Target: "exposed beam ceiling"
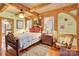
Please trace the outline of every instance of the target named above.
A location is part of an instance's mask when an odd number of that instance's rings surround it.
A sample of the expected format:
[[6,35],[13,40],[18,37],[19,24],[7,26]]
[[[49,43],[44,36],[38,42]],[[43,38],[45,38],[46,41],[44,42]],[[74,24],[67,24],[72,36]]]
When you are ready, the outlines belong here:
[[30,8],[31,10],[36,12],[40,14],[46,12],[57,9],[61,8],[75,4],[73,3],[21,3],[21,4]]
[[[73,3],[9,3],[9,4],[3,4],[3,3],[0,4],[0,11],[2,12],[2,11],[4,11],[6,8],[3,6],[8,5],[8,7],[11,6],[15,8],[15,10],[17,9],[18,11],[20,11],[20,9],[23,9],[25,13],[25,11],[28,12],[28,13],[26,13],[27,15],[26,15],[27,18],[28,16],[39,16],[39,15],[43,15],[46,16],[46,15],[52,14],[51,12],[53,11],[56,11],[56,12],[53,12],[53,15],[54,13],[58,13],[59,12],[58,9],[61,9],[65,7],[72,6],[74,5]],[[18,13],[18,12],[14,11],[14,9],[11,10],[10,8],[8,8],[8,11],[13,11],[15,15],[15,13]],[[74,9],[74,7],[71,7],[71,8],[67,8],[69,10],[69,9]],[[33,12],[31,11],[34,8],[35,10]],[[49,11],[51,11],[49,12]],[[29,13],[29,15],[28,14]],[[65,9],[66,10],[66,9]],[[30,15],[31,14],[31,15]]]
[[41,15],[46,16],[50,16],[54,14],[56,14],[60,12],[64,12],[64,11],[68,12],[72,10],[77,9],[77,4],[73,4],[68,6],[67,6],[56,9],[45,12],[40,14]]
[[36,12],[35,11],[33,12],[29,11],[32,10],[30,8],[19,3],[9,3],[19,9],[22,9],[36,16],[38,16],[40,15]]

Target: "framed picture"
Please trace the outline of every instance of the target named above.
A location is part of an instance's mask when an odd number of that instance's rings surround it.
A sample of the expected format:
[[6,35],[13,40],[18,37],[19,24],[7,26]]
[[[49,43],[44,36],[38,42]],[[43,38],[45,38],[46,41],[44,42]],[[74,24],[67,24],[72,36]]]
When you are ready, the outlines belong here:
[[34,20],[34,25],[37,25],[37,20]]
[[17,20],[16,23],[16,28],[19,29],[23,29],[23,20]]
[[41,26],[41,21],[43,20],[39,19],[38,20],[38,25]]

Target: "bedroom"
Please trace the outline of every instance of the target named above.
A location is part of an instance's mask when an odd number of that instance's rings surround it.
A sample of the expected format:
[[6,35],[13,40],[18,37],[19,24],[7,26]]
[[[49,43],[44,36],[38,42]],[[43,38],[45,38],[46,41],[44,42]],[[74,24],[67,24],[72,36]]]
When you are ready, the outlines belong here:
[[[68,52],[67,54],[64,52],[63,54],[63,48],[67,53],[68,51],[73,52],[70,55],[77,55],[75,54],[79,55],[78,53],[77,53],[79,49],[78,45],[79,45],[78,41],[77,37],[78,39],[78,34],[79,30],[78,25],[79,25],[78,21],[79,17],[78,18],[79,14],[78,16],[79,9],[78,11],[79,7],[79,4],[69,3],[33,3],[35,4],[31,3],[9,3],[1,4],[0,2],[0,29],[1,27],[0,32],[1,32],[0,35],[0,54],[5,56],[17,56],[15,55],[19,56],[17,55],[24,56],[54,56],[65,55],[69,55],[70,54]],[[76,50],[76,54],[75,52]],[[25,51],[22,51],[23,50]]]

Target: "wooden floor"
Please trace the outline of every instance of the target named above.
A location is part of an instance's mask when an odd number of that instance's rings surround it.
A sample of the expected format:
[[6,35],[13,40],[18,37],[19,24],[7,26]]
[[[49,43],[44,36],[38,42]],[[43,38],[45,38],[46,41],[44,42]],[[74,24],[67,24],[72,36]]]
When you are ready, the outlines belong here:
[[52,47],[49,49],[48,56],[59,56],[60,54],[60,50],[57,48]]
[[[5,49],[2,49],[1,54],[0,52],[1,56],[16,56],[16,51],[11,48],[9,48],[7,52]],[[59,56],[59,49],[51,47],[50,47],[48,52],[47,55],[50,56]],[[20,52],[20,56],[23,52],[27,51],[35,46],[35,45],[31,47],[26,50]]]

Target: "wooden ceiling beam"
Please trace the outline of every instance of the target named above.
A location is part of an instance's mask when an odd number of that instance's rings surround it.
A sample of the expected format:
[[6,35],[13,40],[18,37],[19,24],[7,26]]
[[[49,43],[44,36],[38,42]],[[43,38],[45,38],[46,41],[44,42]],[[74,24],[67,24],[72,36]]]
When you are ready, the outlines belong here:
[[2,3],[0,7],[0,12],[3,12],[4,11],[6,6],[8,6],[6,4]]
[[39,16],[39,13],[35,12],[31,12],[30,10],[32,10],[30,8],[19,3],[9,3],[13,6],[14,6],[18,9],[22,9],[36,16]]

